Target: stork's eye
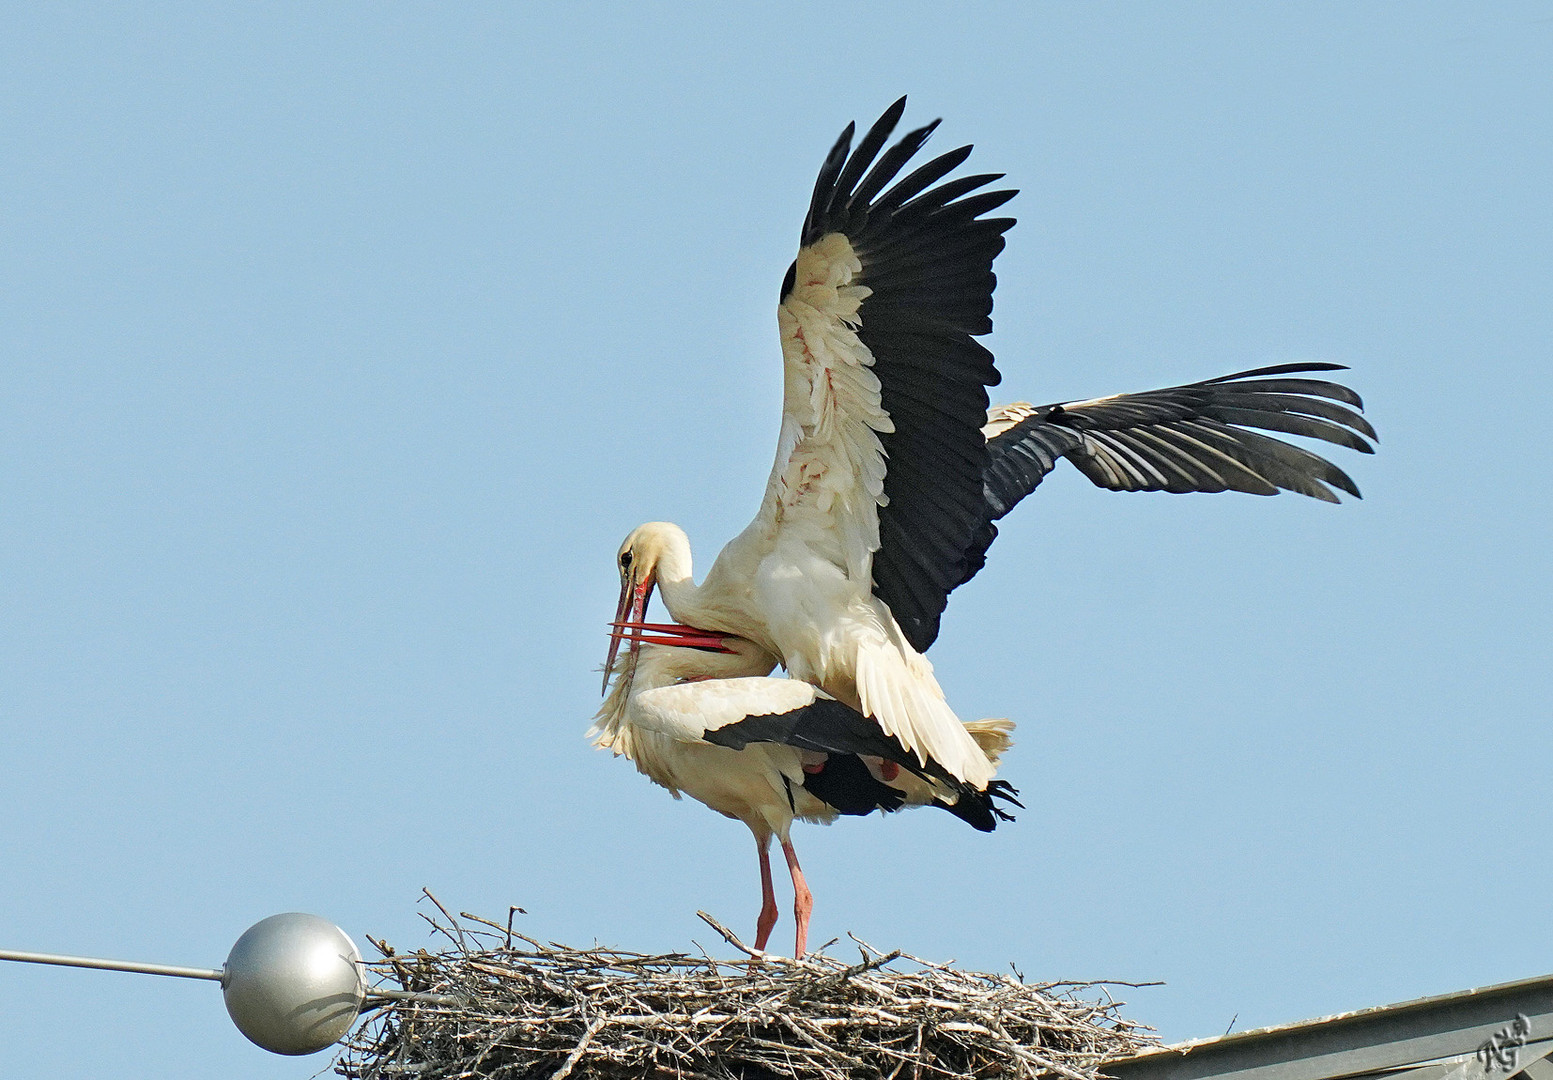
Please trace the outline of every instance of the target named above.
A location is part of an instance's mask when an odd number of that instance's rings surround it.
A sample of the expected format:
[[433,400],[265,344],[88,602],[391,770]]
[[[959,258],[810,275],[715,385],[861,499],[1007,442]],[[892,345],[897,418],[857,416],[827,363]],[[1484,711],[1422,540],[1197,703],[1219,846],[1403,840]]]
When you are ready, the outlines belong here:
[[630,551],[620,553],[619,562],[622,569],[629,569],[632,561],[632,555]]

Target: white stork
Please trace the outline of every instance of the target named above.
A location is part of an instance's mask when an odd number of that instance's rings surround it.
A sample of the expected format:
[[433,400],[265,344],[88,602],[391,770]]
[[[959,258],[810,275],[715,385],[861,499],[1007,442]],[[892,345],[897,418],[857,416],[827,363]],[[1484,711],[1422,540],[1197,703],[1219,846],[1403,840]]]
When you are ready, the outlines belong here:
[[985,793],[996,766],[949,708],[926,660],[950,592],[980,570],[1000,519],[1065,456],[1096,484],[1115,490],[1297,492],[1336,503],[1332,487],[1359,495],[1347,474],[1314,453],[1249,429],[1291,433],[1371,452],[1372,427],[1356,412],[1360,398],[1341,384],[1296,376],[1339,368],[1330,364],[1284,364],[1157,391],[1038,407],[1020,403],[988,411],[987,387],[1000,381],[991,354],[974,339],[991,331],[993,262],[1014,219],[987,216],[1016,192],[985,189],[999,174],[944,179],[968,158],[969,145],[939,156],[897,180],[938,122],[885,146],[904,110],[904,98],[892,105],[853,149],[850,124],[821,168],[803,227],[800,250],[782,285],[778,319],[785,369],[783,417],[774,466],[757,517],[721,551],[701,585],[694,583],[689,541],[678,526],[654,521],[631,532],[618,554],[622,585],[616,628],[640,626],[655,587],[677,622],[746,639],[898,740],[921,768],[940,768],[967,791]]
[[[773,835],[780,841],[793,883],[796,928],[795,957],[804,955],[813,901],[789,834],[794,819],[828,823],[840,815],[859,815],[920,805],[939,805],[983,832],[1009,816],[993,802],[992,795],[1019,806],[1013,790],[999,780],[978,792],[931,762],[926,767],[875,723],[806,682],[768,676],[778,659],[749,641],[668,627],[647,627],[670,636],[648,638],[636,633],[629,651],[610,666],[615,681],[589,732],[594,744],[630,758],[641,772],[679,798],[682,792],[751,828],[757,847],[763,896],[754,947],[764,951],[778,916],[768,850]],[[1009,722],[991,719],[970,725],[971,736],[993,764],[1008,745]]]

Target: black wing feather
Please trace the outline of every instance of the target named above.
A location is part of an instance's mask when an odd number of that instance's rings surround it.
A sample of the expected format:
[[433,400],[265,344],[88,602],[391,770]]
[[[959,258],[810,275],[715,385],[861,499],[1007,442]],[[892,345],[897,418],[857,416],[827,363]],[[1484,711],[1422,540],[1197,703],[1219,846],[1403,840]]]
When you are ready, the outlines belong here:
[[964,162],[969,156],[973,148],[968,144],[932,159],[911,173],[873,203],[873,208],[887,218],[901,205],[914,197]]
[[981,831],[991,831],[998,821],[1012,818],[992,801],[995,796],[1018,806],[1017,791],[1001,781],[993,781],[982,792],[956,779],[931,758],[924,765],[893,736],[886,735],[875,722],[836,700],[819,697],[811,704],[785,713],[752,716],[703,734],[706,741],[740,751],[751,743],[771,743],[828,755],[822,770],[805,776],[804,788],[843,814],[866,814],[876,809],[888,811],[899,809],[905,798],[899,790],[876,780],[859,758],[866,756],[893,762],[916,776],[937,781],[956,793],[957,801],[936,803]]
[[851,208],[853,190],[883,146],[904,112],[906,101],[904,95],[889,107],[874,124],[859,143],[834,185],[831,195],[831,205],[827,208],[829,216]]
[[851,204],[863,206],[871,204],[879,193],[898,175],[901,168],[918,151],[939,125],[939,119],[910,133],[883,155],[853,193]]
[[[1323,380],[1266,377],[1343,369],[1340,364],[1292,363],[1250,370],[1182,386],[1091,401],[1044,406],[989,440],[983,496],[986,524],[967,551],[955,587],[971,578],[984,566],[986,551],[998,534],[994,524],[1037,487],[1060,458],[1067,457],[1092,483],[1113,490],[1161,490],[1175,493],[1235,490],[1264,496],[1290,490],[1327,502],[1339,501],[1328,485],[1360,498],[1353,479],[1335,465],[1313,452],[1250,429],[1256,428],[1318,439],[1367,453],[1373,452],[1374,428],[1355,409],[1363,407],[1360,396],[1344,385]],[[922,651],[937,637],[937,618],[914,623],[907,636]]]
[[972,339],[989,331],[995,278],[990,269],[1013,219],[983,220],[982,215],[1013,197],[1014,191],[984,191],[1000,174],[980,174],[945,180],[971,153],[969,145],[941,154],[896,180],[938,122],[911,132],[889,149],[884,146],[904,110],[904,99],[893,104],[851,150],[851,126],[825,160],[801,237],[805,247],[836,231],[845,235],[863,266],[855,282],[872,290],[859,309],[858,337],[872,354],[883,406],[895,429],[879,437],[888,462],[879,525],[880,546],[873,556],[872,589],[905,628],[935,623],[985,522],[983,490],[989,452],[980,431],[988,401],[986,388],[1000,381],[991,354]]
[[859,309],[858,336],[873,354],[883,405],[896,429],[879,437],[888,460],[872,576],[873,593],[888,605],[912,646],[924,652],[935,639],[949,593],[978,572],[997,533],[994,523],[1034,490],[1062,456],[1096,484],[1114,490],[1297,492],[1335,503],[1334,487],[1358,498],[1358,489],[1346,473],[1319,455],[1251,429],[1315,438],[1369,454],[1376,432],[1359,413],[1361,397],[1343,384],[1303,376],[1344,369],[1328,362],[1271,365],[1163,390],[1045,407],[987,441],[979,431],[989,388],[1001,381],[990,352],[973,339],[990,332],[996,278],[991,268],[1015,219],[985,217],[1015,195],[1014,190],[982,190],[1002,175],[980,174],[945,180],[972,152],[966,145],[934,158],[895,180],[939,123],[914,130],[886,150],[885,145],[904,112],[905,98],[892,104],[852,151],[850,124],[820,170],[801,238],[806,247],[832,232],[844,233],[863,266],[857,282],[872,290]]

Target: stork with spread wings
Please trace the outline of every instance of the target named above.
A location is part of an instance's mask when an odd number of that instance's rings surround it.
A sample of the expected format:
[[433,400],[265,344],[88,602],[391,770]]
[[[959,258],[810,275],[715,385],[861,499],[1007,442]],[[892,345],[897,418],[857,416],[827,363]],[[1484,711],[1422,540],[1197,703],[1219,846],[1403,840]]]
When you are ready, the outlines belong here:
[[[994,186],[998,173],[951,177],[972,152],[963,146],[906,171],[938,121],[887,144],[905,109],[904,97],[889,108],[855,146],[850,124],[822,165],[804,222],[798,254],[781,287],[778,321],[785,371],[783,413],[775,461],[756,519],[724,548],[699,586],[693,580],[690,544],[681,528],[658,521],[634,529],[618,553],[621,589],[607,671],[623,639],[635,650],[644,632],[731,635],[750,643],[845,707],[833,715],[868,720],[917,764],[917,776],[942,777],[935,797],[949,803],[994,784],[995,763],[946,702],[924,653],[935,640],[949,594],[980,570],[1001,519],[1064,457],[1099,486],[1124,491],[1299,493],[1336,503],[1334,488],[1358,497],[1353,480],[1325,458],[1262,431],[1321,440],[1369,454],[1375,435],[1351,389],[1315,375],[1339,368],[1329,363],[1283,364],[1161,390],[1036,407],[1021,403],[990,409],[987,388],[1001,381],[991,354],[977,339],[992,331],[993,262],[1014,219],[991,215],[1016,193]],[[643,623],[655,588],[679,627]]]

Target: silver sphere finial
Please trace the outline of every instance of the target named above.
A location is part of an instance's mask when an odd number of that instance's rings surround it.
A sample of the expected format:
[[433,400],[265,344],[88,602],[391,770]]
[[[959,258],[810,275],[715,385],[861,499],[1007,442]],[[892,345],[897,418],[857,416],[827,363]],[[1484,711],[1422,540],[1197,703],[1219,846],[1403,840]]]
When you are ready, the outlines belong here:
[[299,912],[271,916],[255,924],[238,939],[226,962],[222,984],[226,1008],[239,1030],[259,1047],[278,1054],[301,1055],[312,1053],[334,1044],[348,1032],[358,1015],[365,996],[359,950],[346,932],[319,916]]

